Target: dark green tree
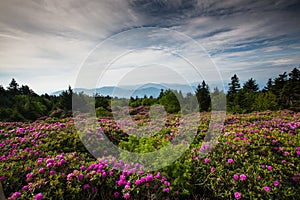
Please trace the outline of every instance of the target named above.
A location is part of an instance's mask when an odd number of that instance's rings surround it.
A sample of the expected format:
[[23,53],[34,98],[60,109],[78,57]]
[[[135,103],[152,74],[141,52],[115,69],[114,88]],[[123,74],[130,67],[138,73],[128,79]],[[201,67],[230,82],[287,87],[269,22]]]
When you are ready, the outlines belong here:
[[197,86],[196,91],[195,91],[197,99],[199,103],[199,111],[201,112],[205,111],[209,111],[211,104],[211,100],[209,88],[207,84],[206,84],[204,80],[203,80],[202,84]]
[[64,110],[65,111],[71,111],[72,109],[72,101],[73,89],[72,91],[71,86],[69,86],[68,90],[62,92],[59,97],[60,99],[59,104],[60,108]]
[[239,79],[235,73],[232,78],[231,76],[231,83],[227,84],[229,85],[228,94],[229,99],[227,100],[232,101],[234,99],[234,95],[239,91],[240,87]]
[[[281,93],[282,97],[281,98],[286,100],[285,103],[286,103],[285,106],[292,110],[299,111],[300,111],[300,73],[299,69],[295,68],[289,73],[289,79],[283,89]],[[284,97],[285,95],[285,99]]]
[[259,89],[258,84],[255,82],[257,81],[252,78],[249,79],[249,80],[244,83],[243,88],[246,92],[251,92],[249,91],[257,92]]
[[239,108],[238,107],[238,101],[237,94],[240,88],[240,85],[238,76],[235,73],[231,78],[231,82],[227,85],[229,85],[229,87],[227,95],[227,107],[229,111],[238,112]]
[[175,92],[170,89],[165,90],[167,91],[161,92],[159,100],[159,104],[163,105],[165,108],[166,112],[171,113],[177,113],[181,110],[179,101],[178,100],[176,94],[175,96]]
[[267,82],[265,88],[264,86],[263,92],[271,91],[273,87],[273,81],[270,77]]
[[19,85],[14,78],[13,78],[8,87],[7,86],[8,91],[11,95],[15,95],[19,94]]

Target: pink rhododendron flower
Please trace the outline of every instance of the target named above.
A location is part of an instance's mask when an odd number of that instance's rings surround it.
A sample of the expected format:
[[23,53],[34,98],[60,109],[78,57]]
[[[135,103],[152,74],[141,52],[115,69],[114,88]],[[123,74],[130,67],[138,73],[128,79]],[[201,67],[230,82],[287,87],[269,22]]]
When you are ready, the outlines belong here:
[[237,174],[236,174],[232,177],[236,180],[240,179],[239,178],[239,175]]
[[234,160],[230,158],[229,160],[228,158],[228,163],[231,164],[235,161]]
[[270,192],[270,188],[268,186],[264,186],[263,188],[266,192]]
[[205,158],[204,161],[206,163],[207,163],[211,160],[209,158]]
[[15,199],[21,196],[21,193],[20,192],[16,192],[12,194],[10,198],[11,199]]
[[89,187],[90,189],[90,185],[89,184],[85,184],[83,187],[84,190],[88,189]]
[[131,189],[130,188],[130,186],[129,185],[125,185],[124,189],[127,190]]
[[245,174],[241,174],[240,177],[241,180],[244,181],[247,179],[246,175]]
[[115,192],[114,195],[115,198],[119,198],[119,193],[117,192]]
[[39,171],[39,173],[43,173],[44,172],[44,168],[40,168]]
[[280,185],[280,184],[276,179],[274,182],[274,186],[276,187]]
[[43,198],[43,194],[41,193],[39,193],[35,195],[34,200],[41,200]]
[[215,168],[213,166],[211,169],[212,174],[214,171],[215,173]]
[[141,180],[137,179],[135,182],[135,185],[140,185],[141,184]]
[[237,192],[235,192],[234,195],[236,199],[240,199],[242,197],[241,193]]
[[159,179],[160,177],[160,172],[158,172],[155,176],[155,178]]
[[125,193],[124,196],[125,199],[129,199],[130,198],[130,194],[129,193]]
[[80,182],[83,178],[84,177],[83,174],[78,174],[78,179]]
[[169,193],[170,192],[170,188],[163,188],[163,192]]
[[149,182],[153,180],[153,176],[151,174],[147,174],[146,177],[146,181]]

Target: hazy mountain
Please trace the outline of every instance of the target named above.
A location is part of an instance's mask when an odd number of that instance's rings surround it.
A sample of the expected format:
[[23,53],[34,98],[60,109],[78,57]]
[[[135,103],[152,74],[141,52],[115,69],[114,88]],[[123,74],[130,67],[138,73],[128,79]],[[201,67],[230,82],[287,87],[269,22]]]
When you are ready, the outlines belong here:
[[[147,83],[147,84],[135,86],[131,85],[123,86],[115,87],[117,86],[106,86],[94,89],[77,88],[73,90],[76,92],[82,92],[89,95],[92,95],[96,93],[103,96],[109,96],[122,98],[123,97],[129,98],[138,96],[139,97],[143,97],[145,96],[150,97],[151,96],[155,98],[159,96],[161,89],[165,90],[167,89],[171,89],[179,91],[181,91],[183,95],[185,95],[189,92],[194,93],[196,89],[196,88],[199,83],[194,83],[191,87],[187,85],[181,84],[173,84],[161,83],[163,84],[155,83]],[[51,94],[54,95],[58,95],[62,92],[64,91],[60,90],[53,93]],[[212,92],[214,87],[210,87],[210,89]]]

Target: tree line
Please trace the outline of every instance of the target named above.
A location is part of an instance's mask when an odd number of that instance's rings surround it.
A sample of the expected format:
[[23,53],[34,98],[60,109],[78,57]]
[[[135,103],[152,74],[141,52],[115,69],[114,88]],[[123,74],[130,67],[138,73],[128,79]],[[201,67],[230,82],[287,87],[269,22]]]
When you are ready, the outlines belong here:
[[[294,68],[291,72],[280,74],[276,78],[268,80],[265,87],[260,91],[255,79],[251,78],[241,86],[238,76],[234,74],[231,79],[227,93],[222,90],[221,91],[216,87],[211,91],[208,85],[204,80],[197,87],[193,95],[191,92],[184,95],[179,91],[169,89],[161,91],[158,97],[132,97],[129,100],[129,106],[133,108],[141,106],[150,106],[158,104],[163,105],[165,109],[168,113],[176,113],[180,111],[190,111],[195,108],[202,112],[213,110],[222,110],[226,108],[227,112],[242,113],[247,113],[257,111],[289,109],[295,111],[300,111],[300,69]],[[37,94],[26,85],[19,85],[14,78],[6,89],[0,84],[0,119],[3,121],[31,121],[39,119],[43,119],[48,116],[55,117],[66,117],[72,115],[72,98],[82,99],[87,97],[82,93],[75,93],[70,86],[58,96],[45,94],[41,95]],[[96,94],[92,97],[95,99],[95,107],[97,116],[111,116],[111,100],[123,100],[116,97],[103,96],[100,94]]]

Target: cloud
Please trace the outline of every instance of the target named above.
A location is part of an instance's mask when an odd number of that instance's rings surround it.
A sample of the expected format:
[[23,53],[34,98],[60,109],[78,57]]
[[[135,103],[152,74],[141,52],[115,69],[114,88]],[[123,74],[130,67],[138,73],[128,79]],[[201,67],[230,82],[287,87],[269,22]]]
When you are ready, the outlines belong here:
[[[161,41],[165,46],[161,47],[158,39],[155,43],[145,41],[140,34],[133,35],[129,38],[136,38],[140,49],[150,47],[162,48],[174,53],[183,52],[191,57],[194,62],[203,62],[202,56],[207,52],[219,69],[225,80],[229,80],[230,76],[236,72],[240,73],[243,78],[252,73],[255,78],[262,80],[281,72],[290,70],[292,66],[299,65],[300,41],[300,28],[298,24],[300,20],[300,3],[296,0],[285,1],[281,0],[268,0],[264,1],[230,0],[223,1],[215,0],[96,0],[87,1],[73,0],[60,1],[56,0],[48,1],[29,0],[25,1],[11,0],[5,0],[0,2],[0,84],[6,84],[13,76],[22,82],[27,83],[37,92],[47,92],[66,88],[69,84],[73,85],[82,63],[92,49],[98,44],[110,36],[137,27],[158,27],[167,28],[185,34],[193,39],[205,49],[197,48],[188,42],[166,43]],[[130,56],[123,59],[124,64],[120,63],[113,68],[114,74],[119,67],[118,74],[122,74],[132,61],[146,63],[152,60],[149,54],[145,53],[136,59]],[[122,42],[114,44],[108,47],[111,52],[121,52],[131,48],[131,40],[124,38]],[[162,63],[177,68],[179,61],[158,57]],[[94,65],[103,63],[101,57],[94,57]],[[152,37],[157,38],[167,39],[158,33]],[[111,85],[115,81],[111,78]]]

